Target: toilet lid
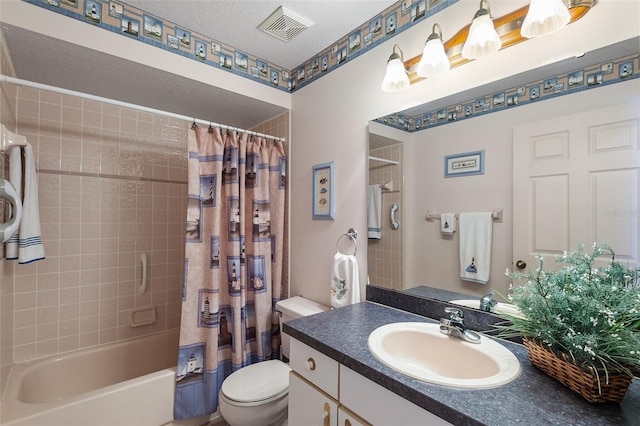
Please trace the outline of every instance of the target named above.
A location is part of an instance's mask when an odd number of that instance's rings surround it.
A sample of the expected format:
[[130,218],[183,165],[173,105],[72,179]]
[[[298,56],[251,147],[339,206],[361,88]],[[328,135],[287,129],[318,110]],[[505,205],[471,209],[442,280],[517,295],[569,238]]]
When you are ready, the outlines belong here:
[[289,382],[289,375],[290,367],[286,364],[278,360],[270,360],[251,365],[240,369],[233,373],[225,379],[220,390],[228,399],[243,403],[255,402],[265,400],[287,391]]

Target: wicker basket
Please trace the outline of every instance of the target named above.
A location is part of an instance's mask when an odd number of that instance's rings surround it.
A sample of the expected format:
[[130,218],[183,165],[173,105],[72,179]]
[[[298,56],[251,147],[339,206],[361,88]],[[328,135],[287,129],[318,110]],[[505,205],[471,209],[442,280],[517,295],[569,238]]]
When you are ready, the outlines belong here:
[[560,382],[592,403],[621,402],[631,383],[632,377],[625,373],[608,370],[608,375],[603,371],[598,370],[597,376],[593,368],[586,369],[576,365],[564,355],[561,357],[540,345],[526,339],[522,339],[528,352],[529,358],[532,364]]

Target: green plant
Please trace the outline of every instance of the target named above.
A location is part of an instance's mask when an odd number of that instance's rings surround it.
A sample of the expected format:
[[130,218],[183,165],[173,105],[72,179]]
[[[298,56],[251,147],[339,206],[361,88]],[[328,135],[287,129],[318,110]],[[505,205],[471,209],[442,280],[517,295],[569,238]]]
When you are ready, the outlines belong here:
[[[516,281],[525,280],[523,285],[511,284],[508,299],[520,309],[522,316],[507,315],[511,323],[503,327],[501,335],[505,337],[522,336],[558,353],[568,354],[577,365],[602,369],[608,374],[610,370],[618,370],[632,376],[640,374],[640,269],[630,269],[615,261],[615,255],[610,246],[604,243],[595,243],[591,254],[584,253],[584,246],[579,246],[577,251],[557,256],[555,261],[563,264],[560,269],[544,271],[542,256],[537,257],[539,263],[537,270],[526,273],[506,271],[507,276]],[[611,256],[611,262],[602,268],[594,266],[596,259],[603,255]]]

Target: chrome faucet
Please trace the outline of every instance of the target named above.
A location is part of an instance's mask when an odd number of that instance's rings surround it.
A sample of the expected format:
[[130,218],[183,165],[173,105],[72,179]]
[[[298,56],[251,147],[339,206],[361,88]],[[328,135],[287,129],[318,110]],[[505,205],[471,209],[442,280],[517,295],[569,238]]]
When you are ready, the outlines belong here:
[[494,309],[497,303],[497,302],[493,297],[495,293],[492,289],[490,292],[485,295],[480,299],[480,303],[479,307],[481,311],[490,312],[494,312]]
[[462,311],[456,308],[450,307],[446,307],[445,312],[450,314],[450,318],[441,318],[440,323],[440,332],[444,334],[455,336],[471,343],[480,343],[481,339],[479,334],[471,330],[467,329],[463,321],[464,315]]

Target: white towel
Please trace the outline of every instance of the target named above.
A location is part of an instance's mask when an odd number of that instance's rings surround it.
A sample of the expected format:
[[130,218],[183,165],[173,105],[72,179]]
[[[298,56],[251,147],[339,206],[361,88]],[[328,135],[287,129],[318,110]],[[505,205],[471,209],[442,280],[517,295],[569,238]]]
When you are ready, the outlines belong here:
[[[17,257],[19,264],[24,264],[43,259],[45,258],[44,247],[42,243],[39,212],[37,179],[34,156],[32,146],[28,144],[22,148],[24,151],[24,170],[22,170],[20,158],[19,157],[21,148],[13,148],[12,151],[16,151],[18,156],[17,161],[14,152],[10,153],[10,179],[15,179],[20,182],[20,188],[24,181],[23,213],[18,235],[18,244]],[[7,250],[7,259],[16,259],[15,252],[10,257],[9,248]],[[20,172],[20,176],[16,175]]]
[[[22,197],[22,162],[21,147],[14,147],[9,150],[9,180],[16,190],[18,194]],[[18,228],[11,238],[7,241],[5,255],[7,260],[18,260],[19,238],[20,227]]]
[[492,228],[493,220],[491,212],[480,212],[478,213],[460,213],[459,218],[459,238],[460,242],[459,246],[460,260],[460,276],[463,280],[476,282],[485,284],[489,281],[490,274],[492,239]]
[[454,213],[441,213],[441,232],[444,234],[453,234],[456,229],[456,219]]
[[377,184],[368,186],[368,239],[381,239],[381,214],[382,198],[381,185]]
[[346,306],[360,301],[359,288],[358,267],[357,258],[353,255],[347,255],[337,252],[334,257],[331,281],[331,305],[335,308]]

